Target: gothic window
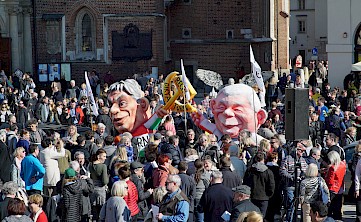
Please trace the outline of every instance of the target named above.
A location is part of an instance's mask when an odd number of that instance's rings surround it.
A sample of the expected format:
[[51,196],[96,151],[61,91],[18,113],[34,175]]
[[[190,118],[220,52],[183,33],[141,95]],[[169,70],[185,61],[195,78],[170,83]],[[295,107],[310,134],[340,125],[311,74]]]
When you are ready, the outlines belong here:
[[82,21],[82,51],[92,51],[92,34],[91,19],[89,15],[87,14],[85,14]]
[[355,33],[355,38],[354,42],[355,48],[354,47],[355,54],[354,52],[355,59],[355,63],[357,62],[361,62],[361,24],[360,24],[356,32]]
[[85,8],[83,8],[78,12],[75,23],[76,39],[76,52],[75,59],[77,60],[81,60],[85,61],[94,60],[96,59],[96,27],[95,20],[94,16],[89,9]]

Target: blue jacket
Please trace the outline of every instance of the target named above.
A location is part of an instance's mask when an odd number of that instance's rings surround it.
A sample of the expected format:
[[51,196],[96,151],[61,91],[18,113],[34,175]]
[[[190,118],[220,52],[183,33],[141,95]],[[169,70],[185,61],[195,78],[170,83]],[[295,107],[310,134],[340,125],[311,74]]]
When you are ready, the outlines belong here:
[[[43,189],[43,178],[45,173],[45,169],[38,159],[32,154],[30,154],[25,157],[21,163],[21,171],[20,175],[23,180],[25,183],[25,189],[28,190],[38,190],[42,191]],[[35,178],[36,182],[35,183],[31,182],[31,178]]]
[[16,149],[18,147],[23,147],[25,150],[28,155],[29,153],[29,149],[30,145],[29,141],[24,139],[20,138],[16,145]]

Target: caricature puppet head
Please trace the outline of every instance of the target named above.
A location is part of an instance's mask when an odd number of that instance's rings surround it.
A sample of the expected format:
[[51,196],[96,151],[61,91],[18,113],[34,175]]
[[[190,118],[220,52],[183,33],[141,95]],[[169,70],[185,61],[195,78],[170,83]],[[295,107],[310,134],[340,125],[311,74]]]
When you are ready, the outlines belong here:
[[110,112],[110,116],[114,125],[115,129],[120,133],[131,132],[131,133],[139,127],[146,121],[150,118],[151,114],[148,98],[147,100],[144,96],[144,94],[136,80],[132,79],[126,79],[113,84],[109,87],[108,100],[111,105]]
[[229,134],[232,138],[236,138],[241,130],[246,129],[253,133],[256,133],[260,125],[264,123],[267,117],[266,111],[261,108],[261,104],[259,98],[255,92],[252,88],[244,84],[232,84],[234,85],[229,85],[220,90],[216,98],[211,100],[210,106],[214,115],[215,122],[217,129],[221,131],[221,133],[225,134]]

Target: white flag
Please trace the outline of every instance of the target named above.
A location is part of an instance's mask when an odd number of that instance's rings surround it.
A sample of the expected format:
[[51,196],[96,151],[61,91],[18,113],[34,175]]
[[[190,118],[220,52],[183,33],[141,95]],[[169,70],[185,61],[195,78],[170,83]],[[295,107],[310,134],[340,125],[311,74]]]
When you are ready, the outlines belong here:
[[256,61],[254,57],[253,51],[251,45],[250,46],[250,60],[252,68],[252,73],[255,80],[257,84],[260,91],[259,95],[261,104],[262,107],[266,106],[265,101],[265,86],[263,80],[262,72],[261,68],[257,62]]
[[183,84],[184,84],[186,96],[186,100],[189,101],[190,99],[190,95],[189,91],[187,87],[188,87],[188,84],[186,76],[184,67],[182,58],[181,60],[181,66],[182,80]]
[[95,101],[90,84],[88,77],[87,72],[85,72],[85,76],[86,88],[87,96],[89,100],[90,104],[90,109],[91,107],[92,113],[96,116],[100,115],[98,113],[98,107],[96,103],[95,102]]

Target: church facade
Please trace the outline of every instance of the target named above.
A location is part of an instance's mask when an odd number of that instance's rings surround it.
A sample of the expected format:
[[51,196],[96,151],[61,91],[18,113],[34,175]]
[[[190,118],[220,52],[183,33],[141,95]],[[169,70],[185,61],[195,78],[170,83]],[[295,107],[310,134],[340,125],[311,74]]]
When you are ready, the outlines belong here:
[[0,1],[0,26],[2,45],[7,45],[1,47],[0,52],[6,51],[10,56],[11,67],[3,65],[10,72],[17,68],[35,73],[34,79],[45,83],[66,75],[66,79],[74,79],[84,82],[84,71],[95,70],[102,75],[110,70],[116,79],[129,77],[137,73],[166,74],[174,70],[179,70],[180,59],[183,59],[188,77],[192,82],[196,80],[195,71],[199,68],[216,71],[225,79],[231,77],[236,78],[242,66],[246,73],[250,72],[249,45],[252,44],[256,59],[264,70],[288,69],[289,35],[289,0],[235,0],[229,1],[211,0],[146,0],[111,0],[107,1],[87,0],[60,0],[56,1],[44,0]]

